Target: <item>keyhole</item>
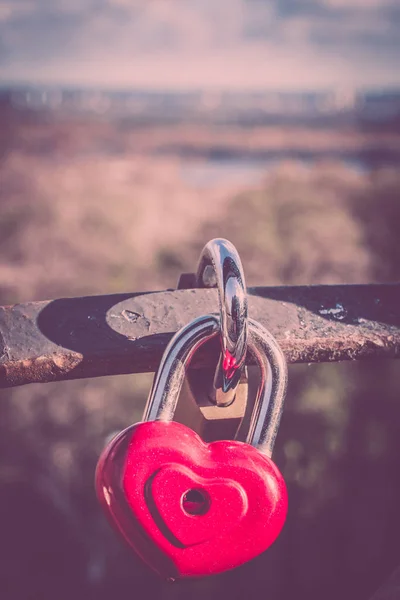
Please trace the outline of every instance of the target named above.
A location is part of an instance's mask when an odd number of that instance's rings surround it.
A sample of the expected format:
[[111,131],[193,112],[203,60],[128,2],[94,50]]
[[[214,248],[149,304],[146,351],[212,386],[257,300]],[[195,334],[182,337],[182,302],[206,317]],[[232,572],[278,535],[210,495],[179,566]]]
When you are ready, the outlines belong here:
[[197,516],[204,515],[209,509],[210,502],[208,495],[205,491],[197,489],[190,489],[183,495],[182,500],[182,504],[184,511],[188,514],[193,516]]

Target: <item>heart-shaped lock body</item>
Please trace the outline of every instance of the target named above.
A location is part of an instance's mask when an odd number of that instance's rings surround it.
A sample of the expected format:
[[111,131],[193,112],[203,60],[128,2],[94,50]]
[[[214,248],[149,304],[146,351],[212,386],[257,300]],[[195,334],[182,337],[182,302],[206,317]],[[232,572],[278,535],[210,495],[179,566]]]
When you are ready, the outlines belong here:
[[218,441],[206,445],[194,431],[179,423],[155,421],[140,423],[125,430],[112,440],[101,456],[96,473],[96,487],[99,498],[111,522],[146,563],[163,576],[170,579],[211,575],[239,566],[267,549],[274,541],[283,527],[287,510],[287,492],[283,477],[271,459],[248,444],[235,441]]

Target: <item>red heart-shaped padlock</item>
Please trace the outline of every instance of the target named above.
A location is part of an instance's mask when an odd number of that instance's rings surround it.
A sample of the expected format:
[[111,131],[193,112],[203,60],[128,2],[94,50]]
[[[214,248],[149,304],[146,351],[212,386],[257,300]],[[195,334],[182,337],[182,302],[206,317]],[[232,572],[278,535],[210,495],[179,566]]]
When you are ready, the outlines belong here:
[[112,441],[101,456],[96,473],[96,487],[99,498],[112,523],[144,561],[161,575],[169,579],[210,575],[234,568],[255,557],[271,545],[283,527],[287,510],[287,492],[283,478],[275,464],[266,456],[250,445],[234,441],[218,441],[206,445],[194,431],[179,423],[154,421],[140,423],[125,430]]

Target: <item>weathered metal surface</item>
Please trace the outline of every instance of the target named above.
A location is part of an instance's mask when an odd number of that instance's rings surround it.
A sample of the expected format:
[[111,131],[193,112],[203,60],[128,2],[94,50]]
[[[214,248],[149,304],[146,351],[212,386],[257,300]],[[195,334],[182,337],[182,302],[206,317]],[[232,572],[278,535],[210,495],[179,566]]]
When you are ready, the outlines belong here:
[[[218,310],[217,290],[211,289],[182,289],[157,292],[63,299],[23,304],[0,308],[0,386],[7,387],[29,383],[126,373],[154,371],[169,340],[174,333],[193,318]],[[292,363],[351,360],[375,357],[400,357],[400,284],[382,285],[268,287],[248,288],[249,315],[268,328],[280,343],[288,361]],[[219,349],[216,344],[195,355],[194,366],[215,366]]]

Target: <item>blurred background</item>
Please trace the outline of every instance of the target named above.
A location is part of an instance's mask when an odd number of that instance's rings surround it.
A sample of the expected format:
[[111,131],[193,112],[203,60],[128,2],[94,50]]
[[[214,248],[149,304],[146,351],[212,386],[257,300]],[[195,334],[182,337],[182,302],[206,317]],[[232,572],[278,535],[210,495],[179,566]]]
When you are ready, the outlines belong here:
[[[399,4],[393,0],[0,0],[0,304],[67,296],[152,290],[175,286],[180,273],[194,270],[201,247],[212,237],[226,237],[239,248],[249,285],[388,282],[400,279],[400,135]],[[326,600],[368,598],[400,561],[400,373],[395,361],[372,362],[291,366],[288,398],[274,456],[289,485],[290,511],[283,534],[267,553],[229,574],[180,585],[163,584],[147,571],[112,533],[96,502],[92,480],[98,455],[110,435],[139,419],[151,381],[150,375],[112,377],[22,387],[0,392],[0,595],[5,600],[98,600],[147,597],[161,600],[243,598]]]

